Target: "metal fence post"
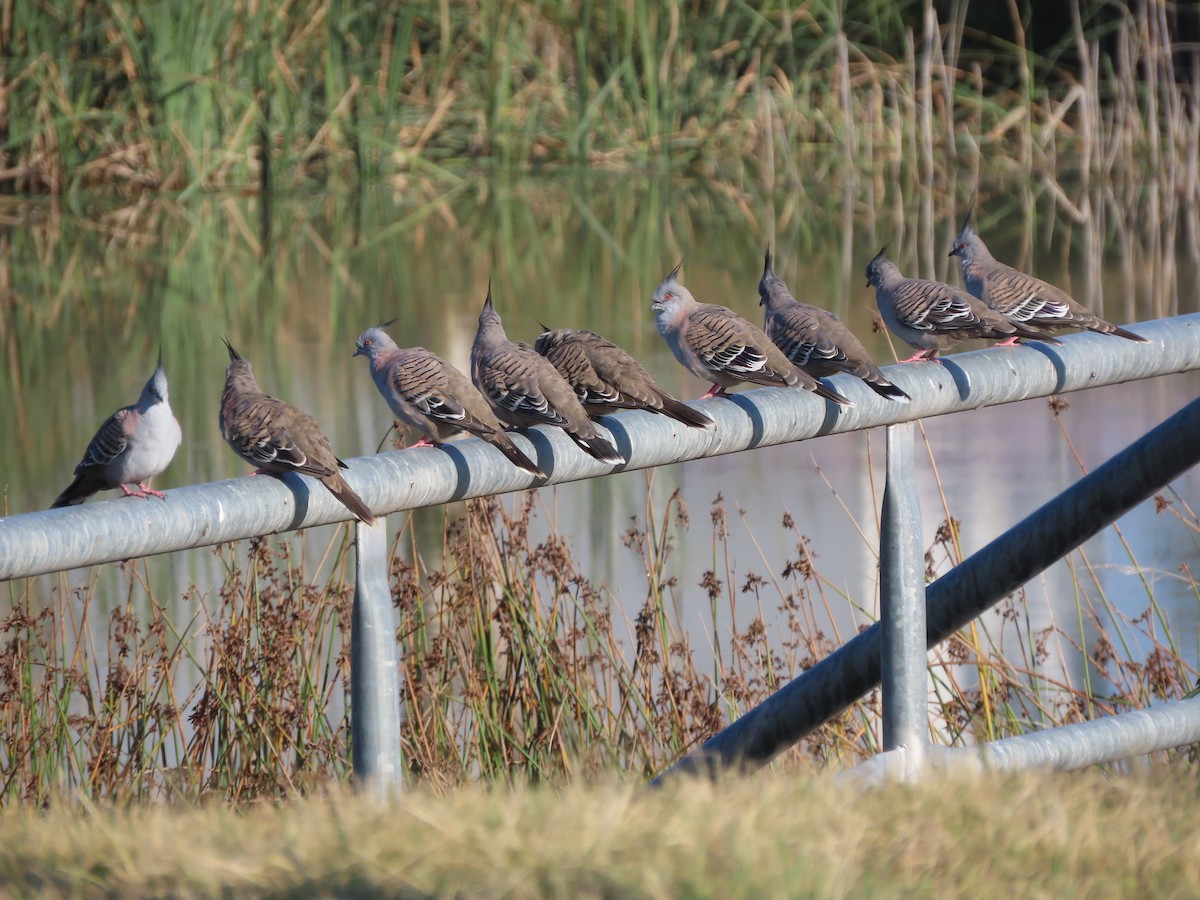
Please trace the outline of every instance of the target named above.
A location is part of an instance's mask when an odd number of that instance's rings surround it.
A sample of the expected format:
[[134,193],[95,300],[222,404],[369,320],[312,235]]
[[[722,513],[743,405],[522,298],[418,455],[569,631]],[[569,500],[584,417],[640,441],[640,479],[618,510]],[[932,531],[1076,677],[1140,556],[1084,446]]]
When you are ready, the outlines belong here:
[[912,423],[887,426],[886,435],[886,480],[882,504],[880,556],[880,622],[882,633],[883,750],[904,749],[908,774],[915,774],[923,763],[927,724],[927,679],[926,618],[920,507],[915,482],[914,450],[915,436]]
[[357,789],[369,791],[382,798],[399,789],[401,780],[399,691],[395,619],[388,580],[386,519],[380,519],[374,527],[356,522],[356,582],[351,631],[351,733],[354,776]]

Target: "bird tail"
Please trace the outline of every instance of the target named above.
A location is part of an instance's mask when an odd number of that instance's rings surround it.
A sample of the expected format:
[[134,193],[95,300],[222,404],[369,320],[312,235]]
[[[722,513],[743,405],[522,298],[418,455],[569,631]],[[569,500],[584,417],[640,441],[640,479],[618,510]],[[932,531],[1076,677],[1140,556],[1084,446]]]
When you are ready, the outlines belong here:
[[1030,327],[1020,322],[1009,320],[1016,330],[1016,335],[1024,340],[1033,340],[1040,341],[1047,344],[1058,346],[1062,346],[1062,341],[1048,334],[1045,331]]
[[661,391],[655,391],[662,404],[662,413],[691,427],[710,428],[715,424],[707,414],[694,409],[685,403]]
[[820,396],[839,405],[849,407],[853,407],[854,403],[834,389],[829,387],[819,380],[815,380],[815,386],[811,389]]
[[84,484],[85,474],[78,474],[67,488],[63,490],[50,507],[52,509],[81,504],[98,491],[96,487]]
[[1141,336],[1119,326],[1112,325],[1110,330],[1106,330],[1106,332],[1126,339],[1138,342],[1149,342],[1147,338]]
[[546,474],[524,453],[520,450],[510,438],[502,432],[498,432],[495,436],[482,435],[486,441],[498,449],[515,465],[539,478],[545,478]]
[[589,437],[585,437],[574,431],[567,432],[572,440],[594,458],[602,462],[614,465],[624,465],[627,461],[610,442],[598,434]]
[[335,472],[328,476],[321,478],[322,482],[336,498],[341,503],[359,519],[368,525],[374,525],[377,521],[369,508],[357,493],[353,490],[339,473]]
[[878,379],[866,381],[867,385],[876,393],[884,398],[903,403],[907,403],[911,402],[911,397],[903,390],[880,376]]

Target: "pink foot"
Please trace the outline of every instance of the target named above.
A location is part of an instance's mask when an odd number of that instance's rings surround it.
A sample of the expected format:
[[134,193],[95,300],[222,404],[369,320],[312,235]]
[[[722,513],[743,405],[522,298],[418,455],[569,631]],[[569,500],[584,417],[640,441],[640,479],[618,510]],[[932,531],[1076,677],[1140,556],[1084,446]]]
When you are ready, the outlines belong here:
[[[145,492],[141,491],[130,491],[125,484],[121,484],[120,487],[125,497],[135,497],[144,498],[147,496]],[[139,489],[141,486],[139,483]]]
[[920,351],[907,358],[899,361],[901,364],[919,362],[933,362],[941,365],[941,360],[936,357],[936,351]]
[[709,391],[703,395],[698,399],[707,399],[727,396],[727,392],[725,388],[716,384],[713,384]]
[[142,496],[153,496],[165,500],[166,496],[165,492],[158,491],[151,488],[146,484],[139,482],[138,485],[142,492]]
[[426,438],[423,438],[418,441],[410,445],[407,449],[413,449],[427,447],[435,447],[438,445]]
[[1018,346],[1018,337],[1014,335],[994,345],[994,347],[1001,348],[999,347],[1009,348]]

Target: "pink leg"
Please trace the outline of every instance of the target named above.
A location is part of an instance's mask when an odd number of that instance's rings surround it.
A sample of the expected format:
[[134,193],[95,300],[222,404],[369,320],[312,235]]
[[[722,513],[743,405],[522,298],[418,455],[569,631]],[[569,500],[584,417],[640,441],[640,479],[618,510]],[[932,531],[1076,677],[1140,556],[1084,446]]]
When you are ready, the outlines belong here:
[[725,388],[716,384],[713,384],[709,391],[703,395],[700,399],[707,399],[727,396],[727,392]]
[[143,498],[147,495],[140,491],[130,491],[124,483],[119,486],[125,497],[136,497]]
[[166,496],[165,492],[158,491],[151,488],[146,483],[139,482],[138,486],[143,493],[142,496],[153,496],[165,500]]
[[1014,347],[1018,345],[1018,337],[1014,335],[994,345],[995,347],[1000,348],[1000,347],[1009,348]]
[[413,449],[427,447],[436,447],[438,445],[426,438],[422,438],[418,441],[410,445],[407,449]]

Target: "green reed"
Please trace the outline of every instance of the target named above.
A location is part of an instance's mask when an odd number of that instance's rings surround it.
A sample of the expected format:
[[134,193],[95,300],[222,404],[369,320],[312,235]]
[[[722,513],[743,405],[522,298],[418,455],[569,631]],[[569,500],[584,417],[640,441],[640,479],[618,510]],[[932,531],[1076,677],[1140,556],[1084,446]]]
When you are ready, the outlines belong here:
[[1025,33],[1045,12],[972,18],[967,0],[939,3],[817,0],[803,5],[592,0],[534,3],[307,0],[202,4],[175,11],[171,5],[91,0],[71,5],[16,4],[0,39],[7,51],[0,79],[9,99],[0,109],[6,187],[24,192],[66,193],[89,187],[190,192],[225,187],[262,189],[349,177],[414,174],[450,182],[482,159],[506,171],[582,165],[626,171],[667,172],[798,189],[836,167],[838,180],[914,178],[934,185],[959,167],[974,174],[1106,178],[1143,160],[1194,192],[1198,114],[1195,74],[1173,63],[1185,55],[1173,13],[1161,6],[1132,9],[1085,1],[1061,41],[1033,45]]

